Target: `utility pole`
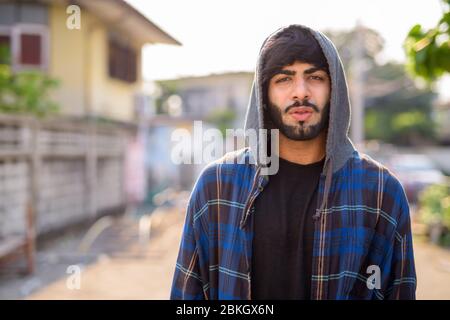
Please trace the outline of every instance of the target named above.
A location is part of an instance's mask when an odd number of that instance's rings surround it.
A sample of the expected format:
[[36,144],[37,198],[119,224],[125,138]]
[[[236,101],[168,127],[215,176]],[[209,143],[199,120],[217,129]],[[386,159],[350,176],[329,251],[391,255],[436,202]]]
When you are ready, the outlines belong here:
[[362,150],[364,142],[364,82],[365,78],[364,74],[366,67],[364,59],[364,39],[363,28],[360,22],[358,20],[355,30],[356,34],[353,43],[351,44],[353,61],[350,67],[351,79],[351,120],[350,135],[353,142],[358,149]]

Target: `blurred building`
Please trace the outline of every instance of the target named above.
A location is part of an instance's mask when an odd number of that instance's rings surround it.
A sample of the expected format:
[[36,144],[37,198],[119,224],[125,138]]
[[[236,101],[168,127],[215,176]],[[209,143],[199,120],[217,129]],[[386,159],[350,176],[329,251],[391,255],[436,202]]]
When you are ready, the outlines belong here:
[[[164,114],[156,115],[150,123],[149,140],[147,147],[147,166],[152,174],[149,183],[157,191],[172,186],[187,190],[191,189],[201,170],[207,163],[173,164],[171,158],[174,145],[171,136],[175,129],[187,130],[194,137],[195,128],[194,121],[202,121],[201,126],[203,130],[220,127],[219,123],[231,129],[243,129],[245,116],[254,74],[253,72],[231,72],[227,73],[213,74],[203,76],[196,76],[156,81],[161,90],[161,107]],[[190,141],[190,150],[192,159],[195,152],[203,152],[208,142],[198,140]],[[222,156],[224,152],[233,150],[221,150],[217,157]],[[227,143],[224,139],[223,146]],[[220,148],[219,144],[215,145]]]
[[[141,47],[147,43],[181,44],[125,2],[121,0],[71,1],[53,0],[31,1],[0,1],[0,45],[7,50],[12,71],[39,70],[58,80],[60,84],[54,93],[53,99],[60,106],[61,114],[56,117],[45,119],[22,115],[0,114],[0,260],[7,259],[18,252],[25,251],[28,258],[28,271],[33,272],[34,237],[59,231],[76,224],[89,222],[111,212],[122,212],[127,203],[126,192],[130,190],[133,201],[141,200],[145,196],[139,188],[145,183],[136,170],[143,159],[144,143],[136,138],[137,120],[149,114],[145,105],[152,106],[146,99],[141,74]],[[89,121],[93,118],[107,119],[109,121]],[[79,22],[79,27],[71,28]]]
[[[33,69],[41,70],[60,80],[61,84],[55,95],[55,99],[60,105],[63,113],[67,115],[80,116],[90,115],[124,121],[131,121],[135,119],[135,107],[136,95],[140,96],[142,87],[141,64],[141,47],[147,43],[181,44],[124,1],[102,0],[91,1],[81,0],[74,2],[57,0],[35,1],[1,1],[0,6],[0,44],[10,47],[11,63],[14,70]],[[79,29],[70,29],[70,24],[77,12],[67,9],[72,2],[79,6]]]
[[215,111],[224,109],[233,111],[235,115],[234,128],[243,128],[245,116],[254,74],[253,72],[231,72],[229,73],[213,74],[205,76],[177,78],[172,80],[158,81],[163,86],[169,86],[181,97],[182,105],[182,114],[186,116],[200,120],[204,120]]

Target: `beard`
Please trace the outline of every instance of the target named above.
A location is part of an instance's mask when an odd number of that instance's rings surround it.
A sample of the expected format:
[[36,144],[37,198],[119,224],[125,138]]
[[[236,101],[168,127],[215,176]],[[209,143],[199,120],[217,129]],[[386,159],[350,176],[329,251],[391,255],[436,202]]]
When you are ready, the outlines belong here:
[[[282,111],[280,107],[270,102],[268,106],[270,119],[274,128],[279,129],[281,133],[291,140],[301,141],[310,140],[316,138],[322,131],[328,127],[330,103],[327,103],[321,111],[314,103],[306,101],[297,101],[283,111]],[[306,121],[298,121],[297,125],[292,125],[286,124],[283,120],[283,114],[287,114],[292,107],[298,107],[301,106],[307,106],[312,108],[314,113],[319,113],[320,117],[319,122],[313,125],[309,125]]]

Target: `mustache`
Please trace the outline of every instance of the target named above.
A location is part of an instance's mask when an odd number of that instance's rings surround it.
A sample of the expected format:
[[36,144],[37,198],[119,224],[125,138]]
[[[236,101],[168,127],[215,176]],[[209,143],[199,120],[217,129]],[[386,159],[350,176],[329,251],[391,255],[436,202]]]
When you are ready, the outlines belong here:
[[314,111],[319,113],[320,111],[318,107],[314,104],[308,101],[308,100],[305,100],[301,101],[296,101],[291,105],[286,108],[284,112],[286,113],[290,111],[289,110],[295,107],[300,107],[304,106],[307,107],[311,107]]

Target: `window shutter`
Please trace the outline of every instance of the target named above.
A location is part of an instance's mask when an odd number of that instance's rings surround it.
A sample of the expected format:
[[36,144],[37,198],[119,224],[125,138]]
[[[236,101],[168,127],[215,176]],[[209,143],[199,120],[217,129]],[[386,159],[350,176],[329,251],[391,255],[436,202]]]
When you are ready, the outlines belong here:
[[41,58],[42,46],[42,40],[40,35],[30,34],[21,34],[20,37],[21,44],[20,55],[20,63],[26,65],[40,65],[42,62]]
[[113,78],[119,79],[126,82],[132,83],[137,80],[137,55],[134,49],[128,46],[122,45],[115,41],[110,39],[109,42],[109,76]]

